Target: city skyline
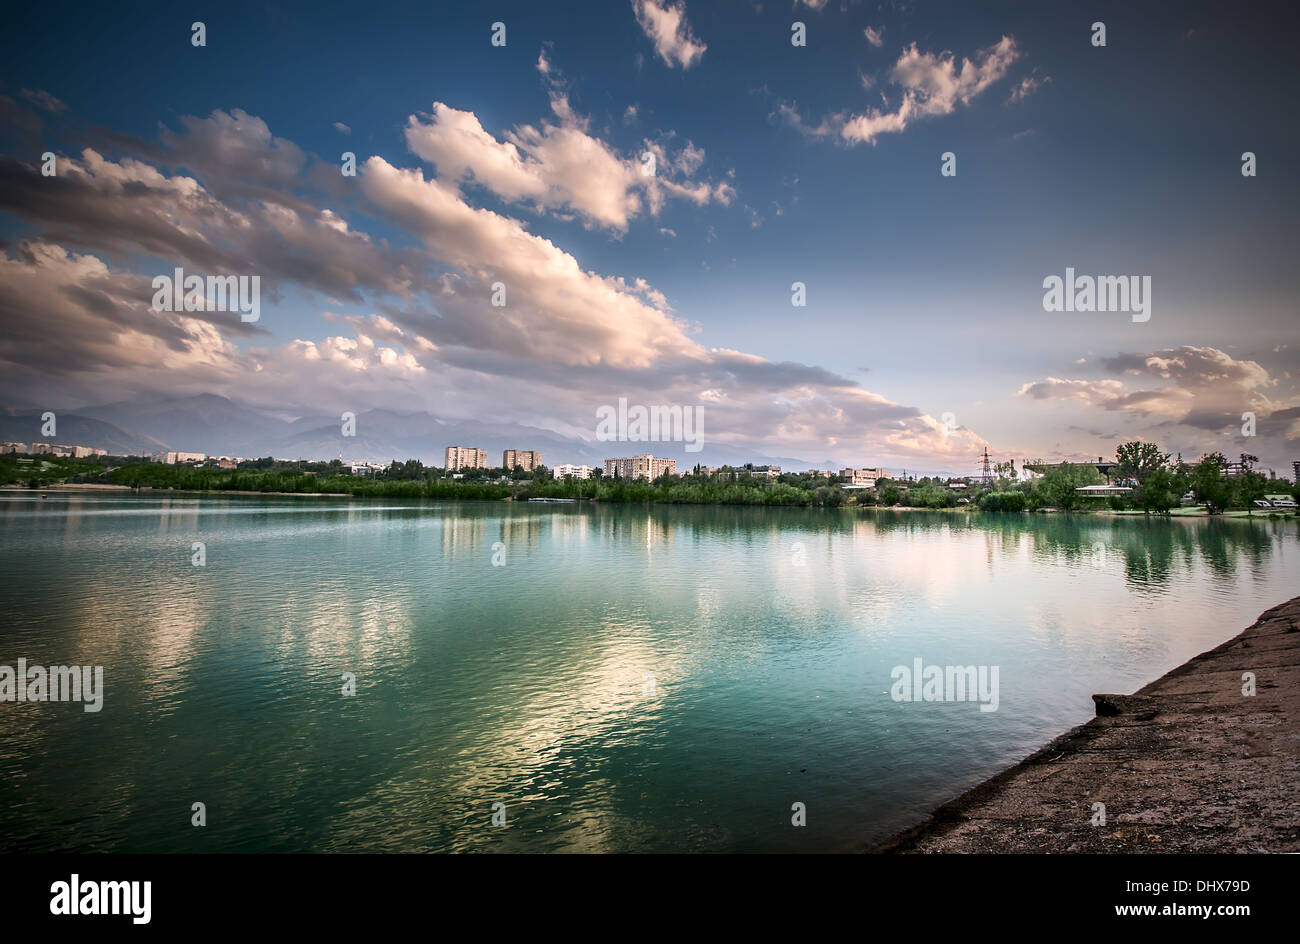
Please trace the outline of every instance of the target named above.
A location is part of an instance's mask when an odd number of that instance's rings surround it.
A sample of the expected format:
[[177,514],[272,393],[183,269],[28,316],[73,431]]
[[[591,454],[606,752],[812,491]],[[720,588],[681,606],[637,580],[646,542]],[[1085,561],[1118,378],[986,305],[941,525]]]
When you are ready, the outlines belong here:
[[[492,13],[400,6],[358,35],[337,33],[292,3],[270,13],[237,4],[205,20],[205,46],[192,45],[190,17],[120,19],[92,10],[65,24],[54,11],[35,10],[29,32],[61,36],[66,62],[8,38],[0,218],[5,243],[0,268],[0,404],[22,409],[69,410],[122,400],[213,394],[283,417],[400,408],[459,422],[513,423],[595,443],[600,411],[622,401],[700,411],[704,441],[762,459],[969,473],[979,452],[1051,460],[1111,453],[1116,442],[1140,437],[1191,459],[1204,452],[1251,453],[1282,473],[1300,448],[1297,332],[1285,245],[1298,203],[1293,178],[1281,172],[1297,132],[1274,118],[1286,100],[1279,64],[1284,35],[1214,18],[1208,5],[1004,5],[992,13],[952,4],[668,4],[591,5],[561,24],[518,3]],[[261,280],[260,309],[158,310],[154,281],[177,273]],[[1048,310],[1045,282],[1075,272],[1147,283],[1146,313]],[[126,70],[112,92],[99,87],[108,51],[134,42],[156,54]],[[1106,21],[1107,45],[1093,45],[1093,22]],[[1242,175],[1244,152],[1258,158],[1257,176]],[[803,23],[807,45],[791,45],[794,23]],[[492,46],[494,21],[505,24],[504,45]],[[289,68],[304,81],[276,81]]]

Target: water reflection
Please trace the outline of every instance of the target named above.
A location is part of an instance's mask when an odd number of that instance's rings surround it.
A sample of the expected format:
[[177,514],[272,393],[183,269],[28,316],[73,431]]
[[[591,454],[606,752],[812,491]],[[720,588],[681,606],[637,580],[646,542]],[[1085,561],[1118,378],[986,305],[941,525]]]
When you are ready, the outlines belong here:
[[[828,849],[869,840],[1088,716],[1091,691],[1131,689],[1234,633],[1300,585],[1296,522],[709,507],[473,504],[228,497],[210,500],[59,495],[42,504],[17,495],[0,497],[0,603],[9,617],[0,633],[0,660],[106,666],[106,710],[96,718],[62,705],[0,705],[0,831],[8,848],[192,850],[200,840],[174,823],[193,797],[212,797],[203,847],[235,851],[517,849]],[[889,668],[919,656],[932,663],[1002,665],[1002,706],[996,714],[916,711],[888,700]],[[819,808],[806,831],[772,830],[792,796]],[[511,830],[486,828],[494,801],[508,803]],[[190,565],[191,541],[207,543],[207,567]],[[342,673],[356,676],[357,696],[342,695]],[[506,548],[502,567],[492,564],[497,541]]]

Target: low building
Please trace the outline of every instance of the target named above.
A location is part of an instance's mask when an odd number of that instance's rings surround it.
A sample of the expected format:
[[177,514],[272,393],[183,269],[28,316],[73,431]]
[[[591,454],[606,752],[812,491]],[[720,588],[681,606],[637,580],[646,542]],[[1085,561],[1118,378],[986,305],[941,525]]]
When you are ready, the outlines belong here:
[[648,454],[625,458],[609,458],[604,461],[604,475],[608,478],[616,477],[626,479],[646,478],[652,481],[664,475],[676,475],[676,460],[658,458]]
[[365,461],[355,461],[348,464],[349,472],[353,475],[372,475],[383,470],[388,467],[381,464]]
[[532,472],[542,465],[542,457],[540,453],[534,451],[504,450],[503,455],[502,468],[511,471],[517,468],[521,468],[526,472]]
[[847,484],[857,486],[874,487],[877,480],[887,477],[882,467],[873,469],[842,469],[839,475],[850,480]]
[[448,446],[445,452],[445,469],[449,471],[457,471],[464,469],[487,468],[487,457],[486,450],[456,446]]
[[201,453],[178,451],[159,451],[151,454],[150,458],[153,462],[165,464],[174,464],[198,462],[206,461],[206,454]]
[[1127,486],[1105,485],[1089,485],[1075,488],[1076,495],[1087,498],[1100,497],[1125,496],[1131,494],[1133,489]]
[[1267,494],[1263,498],[1274,508],[1291,510],[1297,508],[1297,503],[1291,495],[1285,494]]
[[1076,466],[1085,465],[1092,465],[1110,484],[1112,473],[1118,470],[1118,462],[1107,461],[1102,457],[1098,457],[1095,462],[1087,460],[1072,462],[1047,463],[1040,460],[1023,460],[1022,465],[1022,474],[1025,479],[1031,480],[1045,474],[1050,469],[1063,467],[1068,464]]
[[49,455],[54,454],[54,446],[47,442],[38,442],[31,442],[28,452],[31,455]]
[[585,480],[589,479],[594,471],[594,468],[584,465],[561,464],[555,468],[553,474],[556,479],[574,478],[573,479]]
[[74,458],[82,458],[96,456],[103,456],[107,455],[106,450],[78,445],[74,445],[72,454]]
[[29,450],[27,443],[11,442],[0,444],[0,452],[6,453],[23,454],[27,454]]

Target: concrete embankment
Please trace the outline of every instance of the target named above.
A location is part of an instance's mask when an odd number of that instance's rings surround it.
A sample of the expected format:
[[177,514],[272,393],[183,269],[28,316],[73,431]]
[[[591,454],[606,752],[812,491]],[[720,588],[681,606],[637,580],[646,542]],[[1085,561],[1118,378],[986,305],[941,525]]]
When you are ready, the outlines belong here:
[[[1065,852],[1300,852],[1300,601],[1298,597],[1269,610],[1234,639],[1196,657],[1132,695],[1094,695],[1097,717],[1061,736],[1015,766],[939,808],[929,819],[870,851],[886,853]],[[1243,695],[1244,673],[1253,673],[1255,695]],[[1105,824],[1094,825],[1099,804],[1104,804]]]

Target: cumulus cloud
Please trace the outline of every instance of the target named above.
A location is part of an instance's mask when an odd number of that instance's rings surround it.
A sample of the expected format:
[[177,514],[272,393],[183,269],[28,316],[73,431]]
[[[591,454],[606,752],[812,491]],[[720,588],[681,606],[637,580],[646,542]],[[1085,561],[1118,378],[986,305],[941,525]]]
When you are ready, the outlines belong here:
[[406,140],[413,153],[436,167],[439,180],[445,183],[477,183],[507,202],[526,203],[538,209],[573,210],[590,224],[625,231],[631,220],[645,211],[656,215],[670,196],[697,204],[729,203],[735,191],[728,182],[689,181],[706,159],[703,151],[689,142],[671,152],[660,142],[645,140],[643,150],[655,155],[655,174],[644,174],[642,161],[623,157],[610,146],[590,133],[587,121],[575,114],[563,93],[552,93],[552,109],[558,120],[519,126],[507,132],[500,141],[482,127],[476,115],[436,101],[428,117],[411,116],[406,127]]
[[[179,264],[197,274],[259,274],[265,279],[264,293],[276,293],[280,284],[298,284],[331,297],[360,300],[363,290],[404,296],[433,280],[421,271],[428,266],[409,251],[393,250],[363,233],[351,231],[344,220],[329,208],[300,210],[275,202],[245,201],[236,205],[221,200],[191,176],[166,174],[151,165],[129,157],[113,162],[91,149],[84,149],[81,159],[61,157],[58,177],[42,178],[37,167],[0,158],[0,207],[42,229],[45,240],[124,258],[141,251],[160,259],[163,272]],[[261,159],[251,158],[245,162],[266,176],[248,178],[246,188],[260,190],[273,186],[277,177],[270,154]]]
[[[639,198],[646,213],[668,197],[715,201],[719,185],[693,181],[706,162],[702,150],[668,136],[649,143],[662,172],[658,187],[615,176],[612,202],[584,202],[551,147],[598,147],[571,110],[554,110],[556,121],[493,139],[472,114],[445,107],[411,125],[416,142],[436,153],[437,176],[374,156],[362,162],[348,203],[321,203],[288,171],[311,166],[312,157],[270,131],[261,119],[236,111],[185,119],[148,161],[132,156],[107,157],[92,148],[60,160],[60,176],[46,179],[30,164],[0,159],[0,205],[38,234],[0,259],[0,372],[5,390],[85,402],[145,395],[211,392],[279,408],[423,407],[444,416],[522,422],[567,432],[593,432],[596,407],[629,395],[645,402],[708,403],[710,439],[790,454],[910,465],[916,459],[968,458],[979,439],[967,431],[952,436],[934,419],[821,367],[699,344],[694,325],[677,314],[663,291],[636,273],[598,273],[506,212],[473,205],[469,181],[515,202],[538,204],[616,224],[632,217],[619,192]],[[262,320],[247,326],[225,312],[152,312],[150,278],[177,265],[194,274],[262,274]],[[288,329],[272,294],[293,299],[299,315]],[[357,228],[378,219],[399,246]],[[301,319],[315,301],[323,330],[312,331]],[[508,290],[505,308],[489,304],[495,281]],[[187,173],[165,169],[176,155],[185,155]],[[565,130],[583,131],[592,143],[573,142]]]
[[1125,389],[1121,382],[1112,380],[1093,381],[1064,379],[1053,377],[1049,377],[1041,381],[1025,383],[1016,395],[1038,400],[1059,399],[1070,399],[1077,400],[1091,406],[1104,405],[1111,402]]
[[708,47],[695,36],[686,20],[686,2],[673,3],[669,0],[633,0],[632,5],[639,25],[653,44],[657,55],[666,65],[688,69],[700,60]]
[[162,375],[183,374],[210,380],[224,376],[231,366],[236,347],[225,335],[251,334],[251,330],[228,312],[156,312],[151,309],[153,291],[148,277],[114,270],[94,255],[74,253],[42,240],[28,240],[0,258],[0,319],[6,327],[0,334],[0,362],[28,372],[61,379],[80,374],[93,378],[112,370],[138,377],[142,372]]
[[1256,414],[1258,436],[1278,436],[1288,443],[1300,442],[1300,401],[1277,398],[1278,380],[1256,360],[1238,359],[1217,348],[1187,345],[1148,353],[1124,353],[1099,360],[1103,370],[1125,379],[1070,380],[1052,377],[1022,385],[1017,395],[1036,400],[1071,400],[1155,424],[1147,427],[1153,435],[1179,435],[1206,451],[1225,447],[1224,436],[1237,436],[1244,411]]

